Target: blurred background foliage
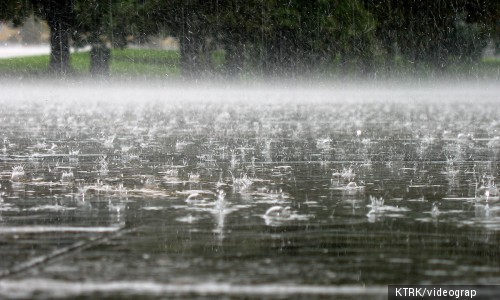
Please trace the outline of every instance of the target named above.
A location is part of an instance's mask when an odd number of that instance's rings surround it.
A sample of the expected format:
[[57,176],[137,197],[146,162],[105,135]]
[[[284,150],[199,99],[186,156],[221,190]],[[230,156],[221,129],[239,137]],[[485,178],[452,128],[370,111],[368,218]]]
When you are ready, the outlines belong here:
[[[71,45],[78,47],[90,46],[90,70],[95,74],[108,74],[113,52],[118,61],[125,61],[118,50],[131,45],[140,46],[159,36],[175,38],[178,43],[178,59],[171,62],[173,68],[187,77],[211,76],[216,75],[235,77],[247,74],[260,74],[266,76],[306,76],[312,74],[355,74],[369,76],[382,71],[390,73],[402,68],[426,69],[436,73],[456,69],[456,65],[471,66],[479,63],[485,47],[500,50],[500,1],[470,0],[206,0],[63,0],[5,0],[0,3],[0,20],[11,22],[15,25],[21,25],[33,15],[47,22],[51,33],[51,54],[49,64],[51,71],[67,74],[71,69],[69,49]],[[155,55],[144,59],[162,63]],[[133,57],[140,61],[141,57]]]

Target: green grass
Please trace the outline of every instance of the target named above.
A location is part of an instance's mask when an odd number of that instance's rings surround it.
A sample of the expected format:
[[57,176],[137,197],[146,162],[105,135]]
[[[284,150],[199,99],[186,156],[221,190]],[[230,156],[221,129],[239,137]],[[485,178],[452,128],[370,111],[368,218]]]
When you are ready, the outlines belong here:
[[176,76],[180,75],[179,60],[180,62],[180,55],[178,51],[153,50],[149,49],[125,49],[121,50],[113,50],[112,55],[112,62],[110,66],[110,71],[111,75],[118,76]]
[[[174,51],[147,49],[113,49],[112,54],[112,60],[110,66],[110,75],[119,78],[137,77],[150,78],[179,77],[181,73],[180,66],[180,55],[178,51]],[[430,66],[421,65],[417,67],[413,64],[400,60],[395,61],[392,69],[388,71],[382,63],[375,63],[374,68],[379,75],[388,78],[410,77],[414,76],[431,78],[436,77],[479,78],[485,78],[500,79],[500,59],[488,58],[475,65],[458,62],[447,67],[443,73],[438,73]],[[51,76],[48,69],[49,55],[41,55],[28,57],[0,59],[0,75],[19,77],[42,77]],[[354,63],[343,67],[334,62],[331,66],[324,66],[328,69],[322,72],[325,78],[335,78],[356,77],[359,73],[359,67]],[[70,55],[74,77],[85,77],[89,74],[90,56],[89,52],[81,52]],[[216,50],[210,59],[215,71],[221,71],[224,63],[224,53]],[[249,70],[248,75],[243,74],[242,78],[250,77],[255,79],[261,76]]]
[[[112,60],[110,66],[110,74],[115,77],[146,76],[156,77],[167,76],[180,76],[179,62],[180,58],[178,51],[170,51],[143,49],[118,49],[112,51]],[[0,59],[0,74],[10,76],[33,76],[31,77],[45,76],[50,74],[48,69],[49,59],[49,55],[40,55],[38,56],[24,57],[16,58]],[[74,76],[84,76],[89,73],[90,59],[90,52],[80,52],[71,54],[71,63]]]
[[47,68],[49,61],[49,55],[43,55],[41,56],[36,56],[16,58],[2,59],[0,61],[0,73],[8,75],[41,75],[47,73]]

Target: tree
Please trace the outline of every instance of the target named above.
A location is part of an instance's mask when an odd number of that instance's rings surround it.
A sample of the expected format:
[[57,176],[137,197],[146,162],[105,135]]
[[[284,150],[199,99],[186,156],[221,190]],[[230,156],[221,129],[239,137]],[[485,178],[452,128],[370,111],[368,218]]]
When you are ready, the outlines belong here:
[[210,23],[213,30],[213,36],[216,42],[221,45],[224,51],[225,61],[223,69],[223,74],[231,78],[239,75],[245,66],[245,52],[250,47],[252,34],[258,32],[259,24],[253,21],[260,10],[260,6],[257,6],[257,1],[225,0],[221,0],[216,3],[214,13],[210,19]]
[[3,20],[12,20],[14,25],[21,25],[24,20],[33,13],[46,21],[49,26],[51,34],[50,40],[51,50],[49,67],[55,74],[67,74],[70,70],[70,47],[69,42],[70,34],[74,19],[74,5],[73,0],[65,0],[61,1],[51,0],[40,0],[24,1],[18,0],[16,1],[13,0],[9,1],[2,1],[0,9],[0,18]]
[[48,22],[51,32],[51,54],[50,67],[54,72],[66,74],[70,69],[69,41],[71,36],[76,46],[91,45],[91,72],[105,75],[109,70],[110,47],[124,47],[130,41],[141,43],[157,33],[169,33],[180,40],[181,68],[185,77],[196,77],[204,72],[213,71],[212,55],[215,49],[223,50],[225,59],[223,72],[229,76],[236,76],[245,68],[254,68],[266,75],[294,75],[325,70],[329,72],[334,64],[339,64],[344,72],[354,68],[366,74],[371,72],[375,53],[384,53],[388,66],[392,65],[397,54],[408,61],[430,65],[437,69],[444,69],[452,59],[463,58],[470,62],[477,62],[488,39],[493,39],[500,45],[499,1],[456,0],[215,0],[30,0],[7,0],[0,3],[0,18],[19,24],[28,16],[34,13]]
[[467,23],[471,23],[476,25],[476,28],[480,29],[484,37],[490,39],[495,47],[497,54],[500,54],[500,1],[468,1],[468,5],[467,5],[469,14],[465,18]]
[[493,15],[499,9],[492,6],[495,1],[458,0],[414,0],[410,1],[392,0],[365,0],[366,5],[376,18],[377,22],[377,36],[386,50],[390,60],[395,55],[396,46],[403,57],[417,65],[421,63],[429,64],[438,70],[444,69],[455,56],[463,61],[475,62],[479,60],[482,50],[486,46],[488,27],[486,19]]
[[5,22],[10,21],[12,22],[14,26],[20,26],[27,17],[33,13],[33,8],[32,3],[28,1],[23,1],[5,0],[0,2],[0,20]]
[[151,13],[154,9],[150,1],[124,0],[75,0],[76,24],[73,36],[73,40],[76,46],[81,47],[87,45],[91,45],[90,59],[90,72],[95,75],[107,75],[109,72],[109,66],[111,59],[111,52],[110,48],[124,48],[130,42],[143,42],[147,40],[148,36],[157,33],[157,29],[153,25],[155,20],[150,20]]
[[145,9],[148,13],[148,19],[141,25],[147,30],[148,34],[152,34],[160,32],[168,32],[179,39],[180,47],[180,62],[183,76],[187,78],[194,77],[199,77],[203,72],[211,68],[212,35],[214,34],[214,25],[211,21],[216,14],[216,9],[218,0],[168,0],[164,1],[158,0],[145,1]]
[[73,0],[55,1],[57,0],[33,0],[35,7],[47,22],[49,26],[51,34],[50,39],[51,50],[49,68],[54,72],[60,74],[66,74],[71,70],[70,57],[70,43],[69,43],[71,31],[74,19],[74,5]]
[[[236,34],[240,41],[232,44],[239,44],[243,42],[246,48],[252,48],[258,50],[253,53],[254,59],[259,61],[263,73],[269,75],[301,75],[307,73],[316,72],[323,68],[331,67],[332,63],[340,56],[343,61],[357,59],[367,66],[363,70],[368,72],[374,39],[374,22],[372,16],[359,1],[337,0],[254,0],[240,4],[239,12],[232,19],[236,20],[233,28],[238,28],[238,23],[244,29],[242,36]],[[234,29],[230,32],[238,32]]]

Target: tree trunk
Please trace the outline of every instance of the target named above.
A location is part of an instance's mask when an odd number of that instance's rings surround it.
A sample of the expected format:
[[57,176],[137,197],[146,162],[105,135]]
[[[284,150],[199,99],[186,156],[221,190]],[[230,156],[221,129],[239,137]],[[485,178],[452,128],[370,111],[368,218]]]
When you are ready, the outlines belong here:
[[199,44],[197,40],[199,38],[193,35],[183,36],[180,45],[181,63],[182,75],[187,78],[191,78],[196,76],[199,70],[199,50],[198,52]]
[[111,50],[103,43],[93,44],[90,54],[91,59],[90,64],[90,72],[92,75],[103,76],[109,76],[109,67],[111,56]]
[[339,51],[340,65],[340,74],[344,77],[348,76],[350,72],[350,65],[349,63],[352,59],[348,52],[347,52],[345,48],[343,48]]
[[371,42],[365,37],[361,37],[361,38],[358,44],[360,45],[361,69],[361,76],[366,77],[368,77],[374,73],[373,71],[374,67],[374,56],[372,50],[370,46]]
[[244,46],[242,42],[237,38],[235,39],[231,39],[226,43],[225,48],[225,59],[226,59],[224,68],[225,74],[231,78],[239,76],[243,68],[244,62]]
[[56,19],[49,21],[49,25],[51,33],[50,44],[51,42],[51,50],[49,67],[52,72],[59,74],[67,74],[70,70],[70,62],[69,39],[69,30],[65,26],[63,21]]
[[281,59],[280,54],[279,39],[274,37],[268,39],[263,46],[263,62],[262,60],[263,68],[263,75],[267,77],[275,77],[281,73]]
[[180,41],[180,53],[181,57],[180,60],[182,72],[182,75],[187,78],[195,77],[198,73],[200,68],[199,54],[200,50],[200,36],[198,22],[195,10],[189,6],[183,8],[181,36]]
[[58,1],[50,0],[46,0],[44,1],[35,1],[36,4],[40,5],[50,29],[50,35],[51,51],[49,67],[52,72],[63,75],[68,73],[71,69],[70,60],[70,50],[69,41],[73,15],[73,0]]

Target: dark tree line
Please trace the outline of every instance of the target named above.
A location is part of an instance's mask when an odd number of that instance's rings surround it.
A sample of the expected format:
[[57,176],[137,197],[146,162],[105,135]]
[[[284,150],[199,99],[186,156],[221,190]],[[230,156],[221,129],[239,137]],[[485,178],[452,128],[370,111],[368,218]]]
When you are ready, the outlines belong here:
[[488,41],[492,41],[500,36],[498,13],[500,9],[499,2],[493,1],[465,0],[449,0],[445,1],[427,0],[412,0],[408,1],[386,0],[365,0],[366,6],[378,21],[377,28],[377,39],[382,45],[387,54],[387,58],[393,60],[396,51],[400,51],[401,55],[407,59],[416,63],[423,62],[429,63],[438,69],[444,69],[452,58],[460,58],[467,62],[477,61]]
[[214,68],[213,53],[217,51],[224,53],[224,65],[221,71],[228,76],[236,76],[244,70],[252,70],[267,75],[304,74],[331,70],[333,65],[340,66],[341,73],[355,67],[359,73],[370,74],[377,60],[383,60],[386,67],[390,69],[398,58],[416,64],[427,64],[438,70],[445,69],[453,59],[468,63],[477,62],[487,43],[492,42],[500,49],[500,1],[466,0],[204,0],[30,0],[7,0],[0,4],[0,19],[10,20],[19,25],[29,14],[34,14],[48,22],[51,32],[51,53],[50,68],[59,73],[68,73],[70,57],[69,51],[70,39],[76,46],[91,45],[91,68],[94,73],[106,74],[110,58],[109,47],[124,47],[130,42],[142,42],[161,32],[177,37],[180,43],[181,66],[185,76],[195,76]]

